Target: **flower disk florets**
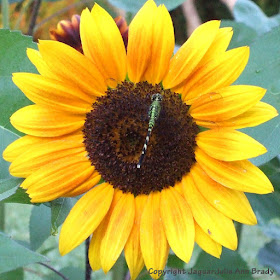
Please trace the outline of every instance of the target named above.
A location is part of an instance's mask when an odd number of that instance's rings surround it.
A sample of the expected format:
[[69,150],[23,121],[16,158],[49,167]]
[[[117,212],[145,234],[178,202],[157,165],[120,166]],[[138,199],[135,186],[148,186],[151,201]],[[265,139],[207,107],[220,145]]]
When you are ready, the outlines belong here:
[[[104,96],[98,98],[94,104],[91,112],[87,114],[84,129],[84,142],[91,162],[106,181],[125,192],[130,192],[135,195],[142,194],[147,194],[153,191],[160,190],[166,187],[173,186],[182,179],[182,176],[189,172],[195,160],[194,150],[196,145],[195,138],[199,130],[192,118],[188,113],[188,106],[182,102],[179,95],[168,90],[162,90],[160,85],[152,85],[146,82],[134,84],[130,82],[124,82],[115,89],[109,89]],[[147,133],[149,121],[149,110],[152,94],[161,93],[163,97],[161,104],[160,116],[156,121],[141,168],[137,168],[137,163],[141,154]]]

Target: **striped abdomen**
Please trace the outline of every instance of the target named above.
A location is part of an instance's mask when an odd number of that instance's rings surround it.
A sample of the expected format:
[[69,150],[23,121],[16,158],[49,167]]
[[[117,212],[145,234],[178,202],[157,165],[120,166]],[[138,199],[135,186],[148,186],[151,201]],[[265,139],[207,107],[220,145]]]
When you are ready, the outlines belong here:
[[145,141],[138,164],[137,163],[137,168],[140,168],[145,155],[147,150],[148,145],[152,131],[153,127],[154,127],[155,123],[158,118],[160,114],[161,108],[162,95],[158,93],[152,96],[152,101],[153,101],[149,109],[149,125],[147,135]]

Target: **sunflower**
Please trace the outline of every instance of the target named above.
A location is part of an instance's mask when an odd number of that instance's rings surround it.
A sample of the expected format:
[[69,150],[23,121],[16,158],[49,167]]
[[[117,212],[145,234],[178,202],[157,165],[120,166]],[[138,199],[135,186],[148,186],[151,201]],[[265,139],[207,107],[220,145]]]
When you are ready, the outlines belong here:
[[[174,43],[174,31],[169,13],[163,4],[157,7],[153,0],[149,0],[137,14],[130,24],[127,51],[116,23],[104,9],[95,4],[91,12],[87,9],[82,12],[80,31],[84,55],[59,41],[39,41],[39,51],[28,49],[26,53],[41,74],[17,73],[13,74],[13,81],[34,104],[20,109],[12,115],[11,122],[15,128],[27,135],[13,142],[4,152],[4,158],[11,162],[10,171],[13,176],[26,178],[21,185],[30,196],[32,202],[46,202],[60,197],[75,196],[85,193],[74,206],[61,229],[59,247],[61,254],[67,254],[92,234],[89,250],[89,260],[93,271],[102,268],[105,273],[111,269],[123,250],[133,280],[145,266],[155,280],[160,276],[155,272],[164,269],[170,249],[186,263],[190,260],[195,242],[208,253],[219,258],[223,246],[233,250],[237,249],[237,237],[233,220],[250,225],[256,224],[256,218],[244,192],[264,194],[272,192],[273,188],[266,176],[248,160],[266,152],[265,147],[250,137],[235,129],[256,126],[278,115],[274,107],[260,101],[266,92],[264,88],[246,85],[231,85],[239,76],[245,67],[249,57],[249,47],[243,47],[227,50],[232,34],[232,28],[220,28],[220,21],[211,21],[199,26],[173,57]],[[136,168],[145,143],[145,153],[140,169]],[[148,142],[146,138],[151,121],[154,125]],[[153,100],[159,95],[161,99],[155,104]],[[157,118],[152,116],[155,109],[158,114]]]

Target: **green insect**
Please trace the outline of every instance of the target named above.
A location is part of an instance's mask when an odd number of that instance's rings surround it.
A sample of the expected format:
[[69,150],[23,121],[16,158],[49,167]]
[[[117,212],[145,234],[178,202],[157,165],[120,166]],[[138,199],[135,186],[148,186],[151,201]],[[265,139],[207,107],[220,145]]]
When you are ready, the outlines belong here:
[[160,93],[155,93],[157,94],[153,94],[151,98],[152,102],[149,109],[149,123],[147,135],[145,141],[139,161],[137,165],[137,168],[140,168],[148,147],[148,142],[149,142],[153,127],[155,126],[156,121],[158,118],[160,114],[161,108],[161,104],[163,97]]

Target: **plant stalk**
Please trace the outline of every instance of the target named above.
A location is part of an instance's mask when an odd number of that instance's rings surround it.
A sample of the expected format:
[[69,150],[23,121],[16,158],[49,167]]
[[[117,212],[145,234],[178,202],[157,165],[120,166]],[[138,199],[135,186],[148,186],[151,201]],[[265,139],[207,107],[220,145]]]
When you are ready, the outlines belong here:
[[39,11],[41,4],[42,0],[34,0],[34,4],[33,8],[30,22],[28,31],[28,35],[32,36],[33,34],[36,22],[39,12]]
[[85,280],[90,280],[91,278],[91,272],[92,272],[89,261],[88,254],[90,241],[90,237],[88,237],[85,242]]
[[5,231],[5,204],[2,202],[0,202],[0,231],[3,232]]
[[38,264],[39,264],[46,267],[47,268],[54,272],[64,280],[69,280],[69,278],[68,278],[58,271],[51,266],[41,262],[38,262]]
[[[243,225],[244,224],[236,222],[235,225],[237,236],[238,240],[238,244],[240,245],[241,241],[241,238]],[[238,250],[239,248],[240,246],[238,246]]]
[[8,0],[1,0],[1,8],[2,12],[3,28],[5,29],[9,29],[9,4]]

